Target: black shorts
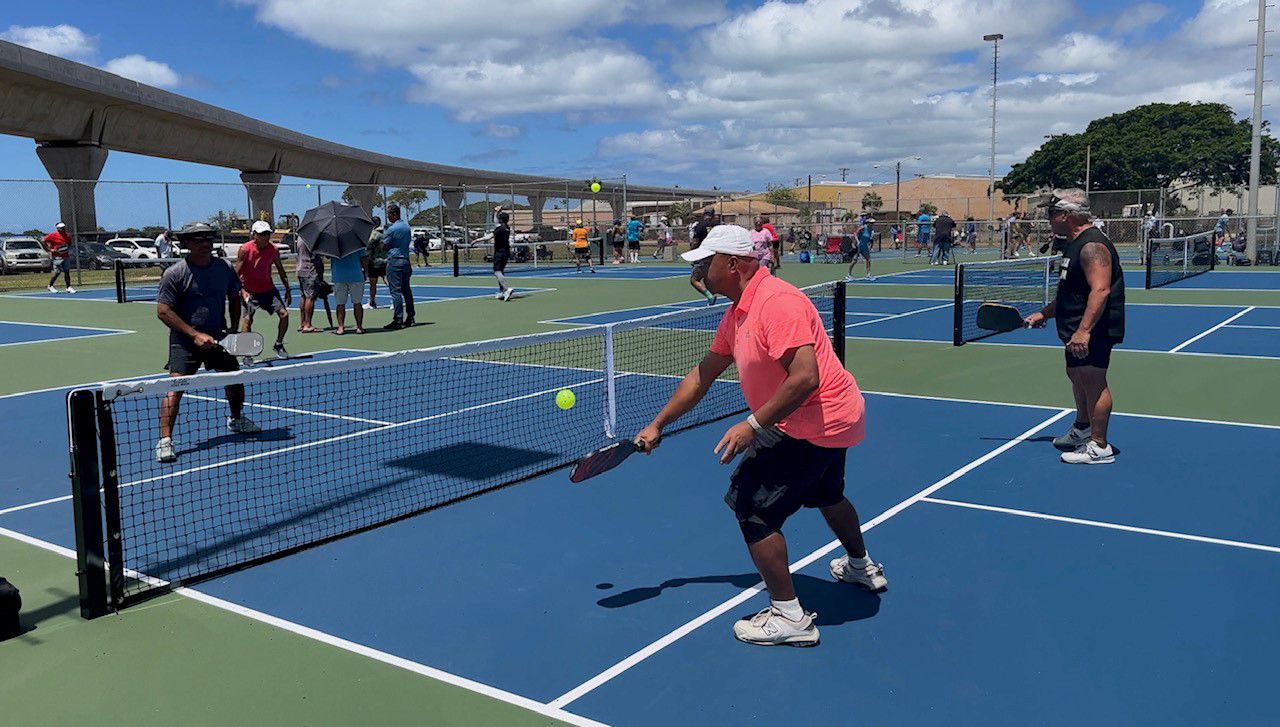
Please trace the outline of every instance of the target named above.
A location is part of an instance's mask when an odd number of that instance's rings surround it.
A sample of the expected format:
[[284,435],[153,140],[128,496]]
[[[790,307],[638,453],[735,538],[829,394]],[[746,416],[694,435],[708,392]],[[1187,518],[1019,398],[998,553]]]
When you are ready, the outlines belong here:
[[385,261],[377,263],[370,263],[368,273],[370,278],[375,278],[386,277],[387,268]]
[[1117,342],[1109,338],[1104,337],[1092,336],[1090,341],[1087,356],[1078,359],[1069,352],[1065,352],[1066,368],[1074,368],[1088,366],[1104,369],[1109,367],[1112,350]]
[[277,314],[288,309],[287,308],[278,289],[274,288],[270,291],[264,292],[249,292],[246,314],[251,319],[257,310],[265,310]]
[[509,260],[509,254],[504,254],[500,253],[493,256],[492,265],[493,272],[505,272],[505,268],[507,267]]
[[628,249],[635,250],[640,249],[640,240],[629,240],[626,244]]
[[235,371],[240,369],[239,364],[235,357],[222,348],[217,346],[206,349],[199,349],[178,344],[170,344],[169,358],[165,368],[172,374],[191,375],[196,373],[201,366],[210,371]]
[[773,446],[759,449],[741,461],[732,475],[725,501],[734,512],[747,542],[754,543],[781,529],[785,521],[802,507],[818,508],[836,505],[844,499],[844,482],[846,449],[821,447],[807,441],[781,435],[781,440]]
[[574,248],[574,253],[578,260],[585,261],[583,262],[590,260],[591,254],[591,250],[590,246],[585,246],[587,247]]

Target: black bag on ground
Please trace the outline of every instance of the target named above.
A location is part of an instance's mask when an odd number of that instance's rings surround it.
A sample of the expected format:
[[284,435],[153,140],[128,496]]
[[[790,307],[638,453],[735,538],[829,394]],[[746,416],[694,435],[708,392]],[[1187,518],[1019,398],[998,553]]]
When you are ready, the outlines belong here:
[[21,631],[19,615],[21,607],[21,598],[18,589],[3,578],[0,578],[0,641],[17,636]]

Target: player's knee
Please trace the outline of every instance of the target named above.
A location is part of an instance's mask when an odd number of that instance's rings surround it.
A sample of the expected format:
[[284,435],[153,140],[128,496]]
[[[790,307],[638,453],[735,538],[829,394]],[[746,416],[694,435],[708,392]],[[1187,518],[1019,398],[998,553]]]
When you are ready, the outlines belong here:
[[747,545],[752,545],[763,540],[771,535],[780,531],[777,527],[765,522],[758,517],[753,515],[747,519],[738,521],[739,526]]

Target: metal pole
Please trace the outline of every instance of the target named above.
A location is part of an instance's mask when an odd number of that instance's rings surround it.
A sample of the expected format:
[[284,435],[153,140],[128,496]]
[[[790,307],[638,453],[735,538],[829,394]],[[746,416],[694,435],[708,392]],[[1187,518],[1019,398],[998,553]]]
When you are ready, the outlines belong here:
[[1086,170],[1085,191],[1087,195],[1090,192],[1091,184],[1091,145],[1087,144],[1086,147]]
[[1004,37],[1002,33],[985,35],[983,40],[993,42],[993,64],[991,104],[992,110],[990,155],[989,180],[989,188],[988,192],[989,200],[989,222],[993,222],[995,218],[994,206],[995,182],[996,132],[997,108],[998,56],[998,44]]
[[900,173],[902,160],[895,163],[895,217],[903,239],[902,251],[904,260],[907,257],[906,252],[907,248],[906,239],[906,230],[902,220],[901,209],[900,187],[901,179]]
[[167,181],[164,186],[165,190],[166,212],[167,227],[166,228],[166,236],[173,228],[171,208],[169,183]]
[[317,207],[322,204],[321,197],[321,185],[317,184],[316,186],[317,202]]
[[1257,34],[1255,52],[1255,70],[1249,182],[1248,212],[1246,244],[1246,256],[1251,261],[1256,261],[1257,245],[1257,226],[1260,168],[1261,141],[1265,52],[1266,14],[1267,0],[1258,0]]

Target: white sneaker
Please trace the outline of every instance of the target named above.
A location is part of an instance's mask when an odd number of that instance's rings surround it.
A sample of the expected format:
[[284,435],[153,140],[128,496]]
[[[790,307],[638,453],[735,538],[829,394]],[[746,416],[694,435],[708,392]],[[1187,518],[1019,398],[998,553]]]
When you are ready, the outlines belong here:
[[53,285],[49,285],[47,289],[48,289],[48,292],[57,294],[57,290]]
[[816,614],[807,612],[800,621],[791,621],[771,606],[762,610],[753,617],[737,621],[733,626],[735,638],[746,643],[761,645],[787,645],[805,647],[816,646],[819,642],[819,631],[814,622]]
[[162,437],[157,442],[155,448],[155,454],[157,462],[162,463],[171,463],[177,460],[176,450],[173,441],[171,437]]
[[258,425],[246,416],[242,415],[238,417],[228,417],[226,424],[229,431],[239,434],[256,434],[262,431]]
[[850,275],[844,279],[844,282],[849,283],[855,282],[855,279]]
[[884,575],[882,565],[873,562],[864,568],[851,564],[848,555],[830,561],[830,572],[836,580],[861,586],[873,592],[887,589],[887,579]]
[[509,301],[511,298],[513,293],[513,289],[508,288],[502,295],[502,301]]
[[76,291],[73,287],[69,286],[65,289],[66,293],[70,294],[74,294],[77,292]]
[[867,275],[862,278],[863,281],[873,282],[875,281],[875,277],[870,275]]
[[1090,439],[1087,443],[1072,452],[1064,452],[1061,456],[1061,462],[1072,464],[1109,464],[1115,462],[1115,452],[1111,444],[1101,447],[1095,442]]
[[1077,429],[1073,424],[1064,435],[1058,437],[1053,440],[1053,446],[1058,449],[1067,452],[1074,451],[1089,441],[1091,437],[1091,427],[1081,430]]

